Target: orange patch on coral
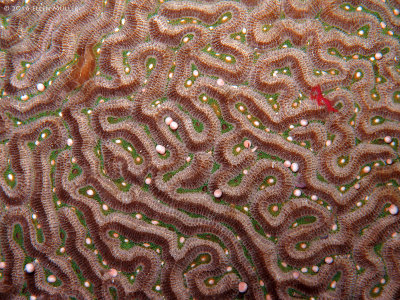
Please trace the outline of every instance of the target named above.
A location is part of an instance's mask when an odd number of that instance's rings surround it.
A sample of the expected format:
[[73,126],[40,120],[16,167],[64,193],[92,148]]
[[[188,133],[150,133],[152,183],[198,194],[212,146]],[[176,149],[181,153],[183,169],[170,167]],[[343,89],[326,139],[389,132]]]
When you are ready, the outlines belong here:
[[76,86],[80,86],[90,78],[93,74],[95,70],[96,63],[95,56],[93,52],[92,45],[91,45],[87,47],[86,47],[83,54],[79,57],[76,65],[74,65],[73,70],[71,74],[72,79],[76,84]]

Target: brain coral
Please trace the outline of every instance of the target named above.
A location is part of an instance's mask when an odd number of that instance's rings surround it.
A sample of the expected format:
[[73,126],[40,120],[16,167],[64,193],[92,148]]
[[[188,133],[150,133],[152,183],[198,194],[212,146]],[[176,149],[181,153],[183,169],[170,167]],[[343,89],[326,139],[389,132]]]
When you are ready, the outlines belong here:
[[229,1],[126,0],[0,0],[0,299],[400,299],[400,165],[399,161],[400,117],[400,2],[393,0],[253,0]]

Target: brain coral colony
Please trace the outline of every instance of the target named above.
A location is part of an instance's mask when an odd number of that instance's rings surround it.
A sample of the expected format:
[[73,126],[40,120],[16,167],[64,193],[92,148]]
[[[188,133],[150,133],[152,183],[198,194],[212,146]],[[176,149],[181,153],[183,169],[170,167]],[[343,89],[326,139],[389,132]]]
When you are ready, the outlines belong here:
[[400,164],[399,160],[400,118],[400,3],[393,0],[271,0],[215,1],[135,0],[0,0],[0,299],[314,299],[400,299]]

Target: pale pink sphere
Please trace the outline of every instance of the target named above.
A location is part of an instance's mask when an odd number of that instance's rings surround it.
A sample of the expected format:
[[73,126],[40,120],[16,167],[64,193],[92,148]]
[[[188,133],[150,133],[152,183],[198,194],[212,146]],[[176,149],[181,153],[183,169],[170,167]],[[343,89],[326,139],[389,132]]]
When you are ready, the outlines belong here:
[[170,124],[170,128],[173,130],[176,130],[178,127],[178,123],[174,121],[173,120]]
[[248,288],[248,286],[246,282],[240,282],[238,286],[239,292],[242,293],[246,292]]
[[296,163],[292,163],[290,167],[293,172],[297,172],[299,169],[299,165]]
[[390,136],[385,136],[384,139],[385,143],[391,143],[392,139]]
[[293,278],[298,279],[300,275],[301,274],[297,271],[294,271],[292,274]]
[[170,117],[166,117],[165,122],[165,124],[169,126],[173,121],[174,120]]
[[37,90],[42,92],[43,91],[45,90],[45,85],[42,83],[38,83],[37,86]]
[[333,262],[333,258],[331,257],[327,257],[326,256],[325,261],[327,264],[331,264]]
[[35,269],[35,267],[33,263],[29,263],[25,265],[25,271],[28,273],[33,273]]
[[251,144],[251,141],[247,140],[245,140],[244,143],[244,147],[246,148],[250,148]]
[[308,121],[306,119],[302,119],[300,122],[301,126],[307,126],[308,125]]
[[164,155],[166,153],[166,149],[165,147],[161,145],[157,145],[156,148],[156,150],[159,154]]
[[219,198],[222,196],[222,191],[220,189],[216,189],[214,192],[214,197]]
[[223,86],[224,84],[224,80],[221,78],[220,77],[217,81],[217,83],[219,86]]
[[399,210],[399,208],[395,205],[393,204],[392,203],[388,209],[389,212],[393,215],[394,215],[398,214]]
[[118,273],[116,269],[113,268],[109,270],[109,273],[111,277],[116,277]]

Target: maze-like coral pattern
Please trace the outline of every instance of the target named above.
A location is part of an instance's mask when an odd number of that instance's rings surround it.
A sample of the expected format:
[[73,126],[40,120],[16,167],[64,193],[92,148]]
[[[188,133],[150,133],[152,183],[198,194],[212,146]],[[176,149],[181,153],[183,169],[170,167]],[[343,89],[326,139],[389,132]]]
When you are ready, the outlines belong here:
[[[1,0],[0,5],[0,197],[1,211],[0,234],[0,299],[7,299],[326,299],[400,299],[400,216],[400,166],[398,152],[400,133],[400,29],[399,2],[389,0],[350,0],[345,2],[330,0],[157,1],[145,0]],[[323,96],[337,111],[317,103],[310,93],[314,87],[320,87]]]

